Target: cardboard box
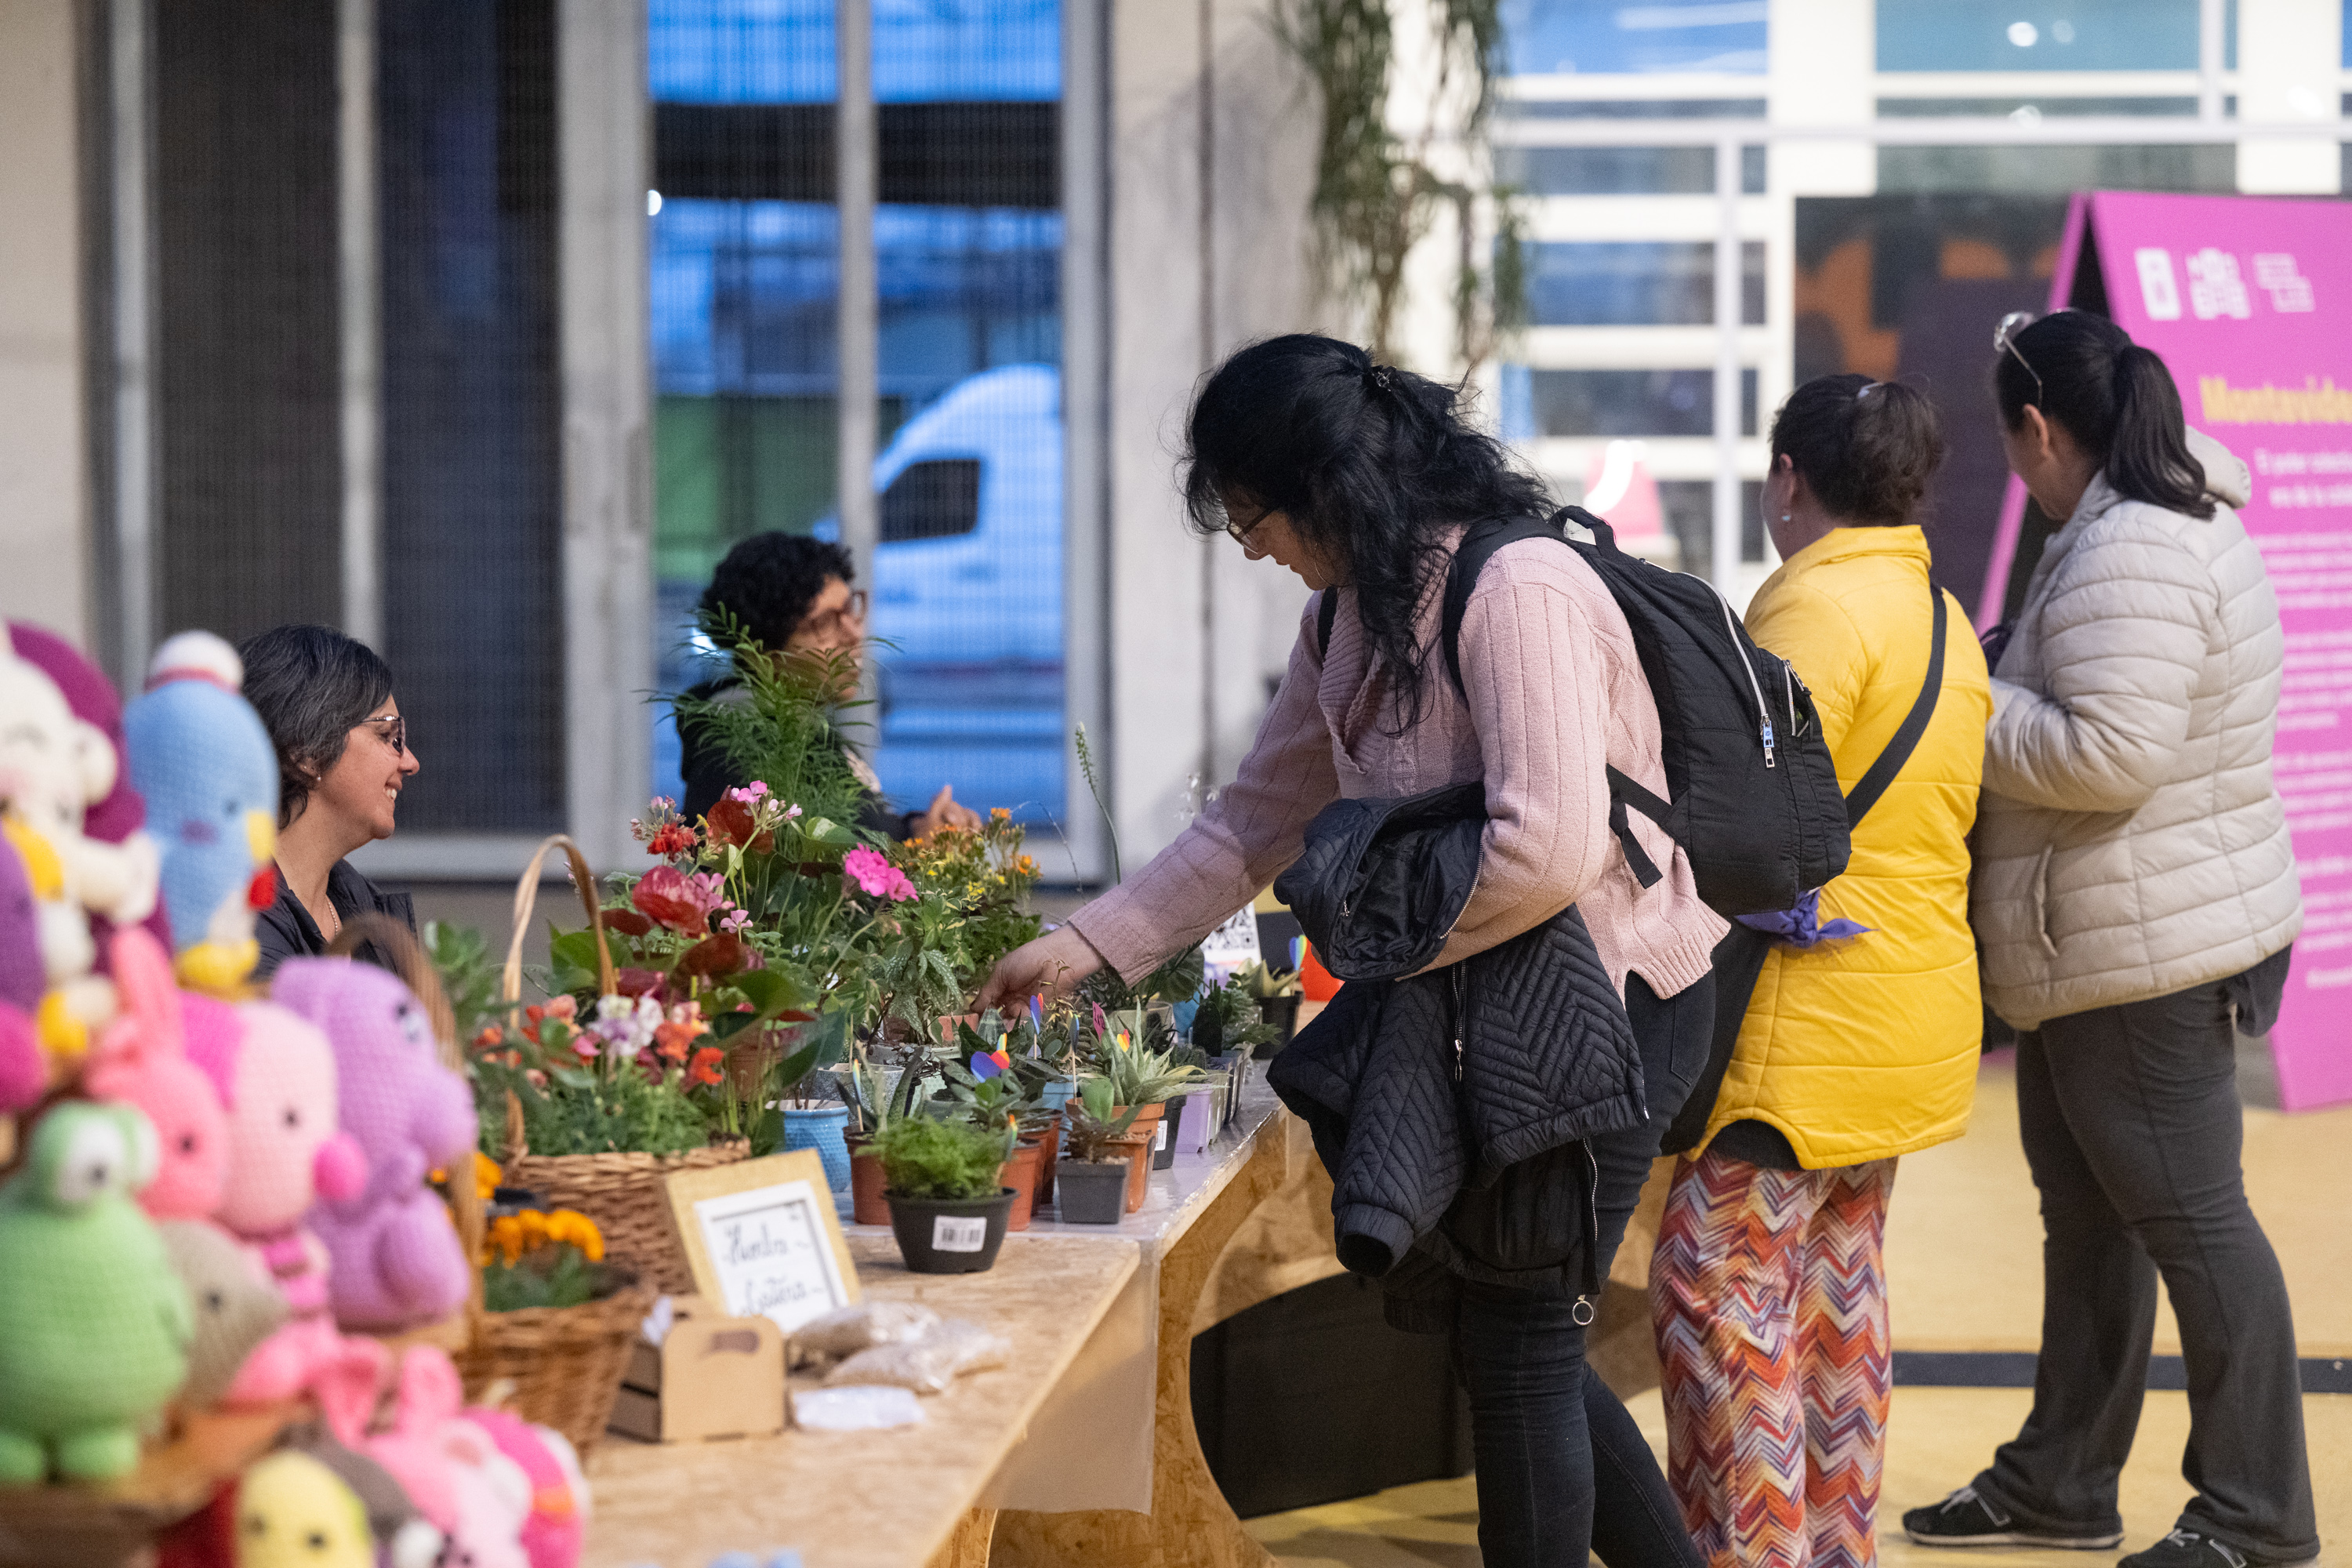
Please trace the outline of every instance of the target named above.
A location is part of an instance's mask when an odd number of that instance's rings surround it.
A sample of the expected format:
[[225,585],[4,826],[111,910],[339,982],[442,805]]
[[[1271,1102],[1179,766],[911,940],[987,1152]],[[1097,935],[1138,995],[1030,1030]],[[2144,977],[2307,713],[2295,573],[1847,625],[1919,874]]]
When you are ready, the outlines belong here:
[[698,1295],[673,1298],[674,1323],[660,1347],[637,1341],[609,1426],[615,1433],[646,1441],[677,1442],[780,1433],[785,1426],[785,1349],[782,1332],[765,1317],[732,1318]]

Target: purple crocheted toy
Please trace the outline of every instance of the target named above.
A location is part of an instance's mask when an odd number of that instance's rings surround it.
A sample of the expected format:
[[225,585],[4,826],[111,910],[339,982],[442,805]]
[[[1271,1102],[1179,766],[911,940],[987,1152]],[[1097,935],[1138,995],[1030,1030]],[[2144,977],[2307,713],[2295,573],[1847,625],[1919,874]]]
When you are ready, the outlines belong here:
[[365,1187],[354,1199],[322,1197],[308,1219],[332,1259],[329,1278],[333,1316],[345,1330],[392,1331],[443,1317],[457,1310],[466,1299],[471,1271],[446,1210],[425,1184],[427,1172],[443,1167],[468,1180],[477,1125],[470,1091],[460,1074],[442,1065],[426,1010],[397,978],[372,965],[343,958],[286,960],[272,981],[272,999],[313,1023],[329,1037],[336,1056],[341,1125],[364,1151],[368,1168]]

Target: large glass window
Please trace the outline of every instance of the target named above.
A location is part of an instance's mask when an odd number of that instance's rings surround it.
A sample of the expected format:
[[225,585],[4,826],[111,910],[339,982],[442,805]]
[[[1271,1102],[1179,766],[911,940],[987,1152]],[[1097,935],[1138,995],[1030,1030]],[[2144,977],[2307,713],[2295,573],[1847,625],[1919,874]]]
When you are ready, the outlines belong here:
[[[2200,0],[1876,0],[1876,65],[1882,71],[2054,71],[2195,69],[2199,65]],[[2234,42],[2234,26],[2224,36]]]
[[[943,784],[973,806],[1006,805],[1026,821],[1058,819],[1063,809],[1058,126],[1059,0],[901,0],[875,6],[873,70],[879,121],[878,274],[882,448],[872,477],[883,509],[870,626],[880,675],[874,765],[901,805],[923,805]],[[653,329],[656,386],[656,555],[665,689],[720,673],[691,643],[694,607],[714,565],[738,540],[772,528],[833,536],[836,374],[832,7],[821,0],[652,0],[649,25],[659,209],[653,219]],[[678,737],[656,718],[656,787],[677,793]]]
[[[1714,371],[1710,369],[1555,370],[1505,366],[1501,390],[1503,426],[1507,438],[1707,437],[1713,434]],[[1741,372],[1741,435],[1757,433],[1757,372],[1751,368]]]
[[1514,74],[1716,72],[1760,74],[1765,70],[1769,0],[1506,0],[1501,10]]
[[[1505,144],[1496,149],[1496,182],[1532,195],[1714,195],[1717,190],[1715,149],[1705,146],[1661,147],[1533,147]],[[1744,194],[1758,195],[1765,191],[1765,148],[1752,145],[1742,149],[1741,187]]]
[[[1707,241],[1538,243],[1530,247],[1529,303],[1534,325],[1668,325],[1715,323],[1715,246]],[[1760,325],[1764,319],[1764,246],[1757,241],[1742,245],[1742,318],[1745,324]]]

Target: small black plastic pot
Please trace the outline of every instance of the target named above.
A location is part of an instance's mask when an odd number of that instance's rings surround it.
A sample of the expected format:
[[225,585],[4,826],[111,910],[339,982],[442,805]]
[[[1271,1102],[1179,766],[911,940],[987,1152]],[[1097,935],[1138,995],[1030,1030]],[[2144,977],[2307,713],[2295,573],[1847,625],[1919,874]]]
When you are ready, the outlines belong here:
[[1125,1198],[1131,1165],[1127,1157],[1101,1163],[1066,1159],[1057,1162],[1055,1182],[1058,1217],[1064,1222],[1085,1224],[1117,1224],[1125,1214]]
[[1280,1029],[1279,1039],[1257,1046],[1254,1053],[1257,1059],[1268,1059],[1276,1055],[1288,1044],[1296,1032],[1300,998],[1297,994],[1260,999],[1258,1005],[1264,1021]]
[[1172,1167],[1178,1146],[1178,1139],[1185,1106],[1185,1099],[1180,1096],[1168,1100],[1155,1135],[1157,1139],[1151,1162],[1153,1170],[1165,1170]]
[[983,1271],[993,1266],[1004,1238],[1009,1213],[1017,1194],[1013,1188],[1002,1188],[996,1197],[982,1199],[946,1199],[887,1193],[893,1230],[908,1268],[914,1273],[946,1274]]

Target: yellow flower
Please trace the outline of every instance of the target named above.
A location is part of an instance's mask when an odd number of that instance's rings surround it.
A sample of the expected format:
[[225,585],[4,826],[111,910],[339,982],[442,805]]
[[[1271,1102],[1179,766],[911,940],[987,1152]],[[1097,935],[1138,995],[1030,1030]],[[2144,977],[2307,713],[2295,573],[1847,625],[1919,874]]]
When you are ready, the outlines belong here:
[[1010,823],[1011,818],[1011,813],[1008,807],[998,806],[992,809],[991,814],[991,820],[999,824]]
[[477,1150],[473,1157],[473,1173],[478,1197],[486,1203],[492,1198],[503,1174],[499,1164]]

